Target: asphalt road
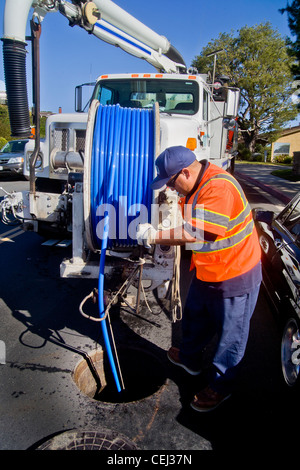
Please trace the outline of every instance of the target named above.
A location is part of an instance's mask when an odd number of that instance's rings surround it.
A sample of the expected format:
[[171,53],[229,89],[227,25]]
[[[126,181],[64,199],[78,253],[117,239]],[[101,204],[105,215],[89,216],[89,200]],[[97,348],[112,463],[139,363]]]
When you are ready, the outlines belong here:
[[[300,182],[292,182],[271,174],[275,170],[283,167],[278,167],[278,165],[272,165],[270,164],[266,165],[251,163],[242,163],[236,162],[236,173],[241,174],[247,177],[248,176],[256,180],[263,185],[266,185],[269,190],[271,189],[275,190],[275,193],[278,192],[287,197],[292,198],[300,189]],[[284,166],[285,169],[290,169],[293,167]]]
[[[78,308],[81,301],[95,286],[95,281],[64,279],[59,278],[59,266],[62,259],[70,256],[70,249],[51,248],[42,245],[43,239],[37,234],[20,232],[0,223],[1,282],[0,311],[1,316],[0,333],[1,346],[5,345],[5,358],[0,365],[0,450],[22,450],[36,448],[38,444],[49,441],[53,435],[62,436],[69,430],[105,433],[108,441],[113,441],[116,435],[123,438],[127,445],[143,450],[170,451],[227,450],[231,455],[244,449],[254,453],[264,450],[271,454],[280,449],[289,452],[293,441],[298,432],[298,391],[287,388],[283,382],[280,369],[280,329],[262,289],[252,321],[249,341],[239,381],[234,395],[216,411],[204,414],[197,413],[190,408],[189,403],[193,395],[203,384],[203,377],[193,378],[166,361],[166,350],[180,340],[180,321],[172,325],[167,311],[157,306],[154,298],[148,297],[153,313],[144,305],[139,317],[122,308],[114,310],[110,318],[124,368],[124,381],[128,383],[129,397],[119,397],[109,379],[108,394],[96,400],[87,396],[74,381],[74,370],[79,362],[87,364],[86,355],[94,352],[103,342],[99,323],[89,321],[80,315]],[[282,203],[271,196],[241,181],[252,205],[280,209]],[[7,190],[27,188],[29,182],[4,180],[0,179],[0,185]],[[183,258],[182,293],[184,297],[188,287],[187,259]]]

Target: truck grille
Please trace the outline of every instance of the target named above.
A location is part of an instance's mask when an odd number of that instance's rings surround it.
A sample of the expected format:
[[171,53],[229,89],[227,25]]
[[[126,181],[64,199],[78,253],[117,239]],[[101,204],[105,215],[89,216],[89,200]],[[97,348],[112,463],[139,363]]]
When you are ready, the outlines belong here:
[[85,142],[86,130],[81,130],[77,129],[76,131],[75,129],[76,137],[76,151],[78,152],[80,151],[84,151],[85,147]]
[[69,147],[69,129],[54,128],[54,132],[53,139],[54,147],[59,149],[62,151],[68,151]]

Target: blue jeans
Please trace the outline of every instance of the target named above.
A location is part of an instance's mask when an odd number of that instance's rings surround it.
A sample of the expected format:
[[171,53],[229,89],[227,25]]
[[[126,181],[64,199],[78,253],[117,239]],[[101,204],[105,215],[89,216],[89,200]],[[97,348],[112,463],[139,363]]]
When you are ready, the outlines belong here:
[[256,305],[260,287],[260,282],[248,293],[234,297],[224,298],[221,293],[205,285],[195,277],[191,284],[183,314],[182,323],[182,343],[180,347],[180,360],[190,368],[196,370],[200,368],[202,352],[215,335],[218,334],[218,343],[215,351],[209,376],[209,381],[211,388],[220,393],[231,393],[235,381],[239,364],[244,355],[249,335],[250,320]]

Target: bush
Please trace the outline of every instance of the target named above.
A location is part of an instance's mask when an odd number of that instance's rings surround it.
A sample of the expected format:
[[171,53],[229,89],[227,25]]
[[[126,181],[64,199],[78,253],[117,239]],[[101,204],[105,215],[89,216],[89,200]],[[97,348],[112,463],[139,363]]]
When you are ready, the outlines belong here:
[[7,142],[7,141],[4,137],[0,137],[0,149],[2,149],[2,148]]
[[244,144],[238,144],[238,158],[242,160],[246,160],[247,161],[251,159],[251,154],[250,150],[245,147]]
[[285,155],[277,155],[274,160],[277,163],[287,164],[291,164],[293,159],[293,157]]
[[253,154],[243,143],[239,143],[238,146],[238,155],[239,159],[246,160],[244,161],[264,162],[265,158],[265,152],[267,152],[267,161],[271,161],[271,153],[270,146],[266,145],[258,144],[256,146],[255,151]]
[[251,161],[262,162],[264,158],[262,154],[258,153],[254,153],[253,155],[252,153],[251,160]]

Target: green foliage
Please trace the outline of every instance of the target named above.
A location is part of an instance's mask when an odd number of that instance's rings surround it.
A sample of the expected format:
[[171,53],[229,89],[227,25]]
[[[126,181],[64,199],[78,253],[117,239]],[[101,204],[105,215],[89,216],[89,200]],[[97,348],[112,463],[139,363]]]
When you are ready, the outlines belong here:
[[239,143],[238,146],[238,157],[240,160],[249,161],[264,162],[265,160],[265,152],[267,152],[267,157],[266,161],[268,162],[271,161],[271,150],[270,146],[266,146],[259,143],[257,143],[255,148],[255,152],[253,154],[243,143]]
[[7,141],[4,137],[0,137],[0,148],[1,150],[3,146],[4,148],[4,146],[7,142]]
[[291,164],[293,159],[293,157],[285,155],[277,155],[274,160],[276,163],[287,164]]
[[8,110],[6,105],[0,105],[0,137],[4,138],[6,141],[11,140],[11,133],[9,119]]
[[278,131],[289,121],[295,118],[297,114],[297,110],[291,99],[293,79],[291,69],[292,60],[287,51],[285,39],[267,22],[251,27],[245,26],[239,30],[237,35],[233,32],[220,34],[218,38],[209,42],[207,46],[203,48],[201,54],[195,58],[192,65],[202,73],[206,73],[213,70],[213,57],[206,56],[216,50],[223,49],[217,56],[216,76],[227,75],[230,79],[230,85],[240,88],[241,96],[238,120],[240,130],[246,147],[254,154],[258,135],[262,133],[274,140]]
[[293,170],[287,169],[282,169],[278,170],[275,170],[270,173],[273,175],[289,181],[296,182],[300,181],[300,176],[294,173]]
[[40,137],[43,138],[45,137],[45,129],[46,119],[48,119],[44,116],[43,115],[40,119]]
[[300,87],[299,81],[300,77],[300,0],[293,0],[291,4],[287,3],[287,7],[279,10],[282,14],[286,12],[287,13],[288,21],[289,28],[291,32],[295,39],[293,42],[290,38],[287,38],[287,42],[288,52],[293,61],[291,66],[291,70],[293,74],[295,79],[299,82],[295,84],[297,90],[296,94],[298,102],[297,105],[299,111],[300,107],[300,95],[299,91]]
[[287,13],[288,22],[289,28],[292,34],[295,38],[294,42],[289,38],[287,39],[288,51],[291,56],[295,60],[292,64],[292,71],[296,79],[300,79],[300,0],[292,0],[291,4],[287,4],[286,8],[278,10],[282,13]]
[[242,160],[249,161],[251,158],[251,153],[249,149],[244,146],[246,145],[239,143],[238,146],[238,158]]
[[[3,146],[6,142],[6,141],[13,140],[11,136],[11,132],[9,118],[8,110],[7,105],[0,105],[0,139],[2,138],[5,140]],[[45,129],[46,117],[42,116],[40,120],[40,137],[43,138],[45,137]],[[0,144],[1,144],[1,140],[0,140]]]

